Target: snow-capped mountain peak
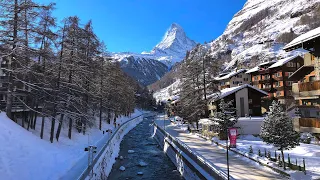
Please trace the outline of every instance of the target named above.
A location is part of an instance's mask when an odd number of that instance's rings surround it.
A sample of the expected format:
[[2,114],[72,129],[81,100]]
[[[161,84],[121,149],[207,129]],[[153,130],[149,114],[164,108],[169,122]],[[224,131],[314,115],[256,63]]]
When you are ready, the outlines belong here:
[[171,64],[172,64],[179,61],[183,59],[186,53],[186,51],[191,50],[196,44],[196,42],[188,38],[182,27],[176,23],[173,23],[170,27],[166,32],[161,42],[154,47],[150,54],[157,56],[171,56],[170,61],[171,59]]
[[157,48],[163,50],[170,48],[175,41],[183,40],[188,39],[182,27],[175,23],[173,23],[167,31],[164,36],[162,41],[158,44],[156,46],[154,49]]

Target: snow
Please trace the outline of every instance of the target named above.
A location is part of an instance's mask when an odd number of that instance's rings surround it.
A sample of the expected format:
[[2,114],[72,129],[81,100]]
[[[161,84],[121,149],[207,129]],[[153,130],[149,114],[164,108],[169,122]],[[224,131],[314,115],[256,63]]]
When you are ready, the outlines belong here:
[[238,69],[240,70],[235,70],[229,73],[228,74],[221,77],[216,77],[215,80],[223,80],[231,78],[234,76],[239,75],[237,74],[243,73],[247,71],[246,69]]
[[165,102],[169,99],[174,100],[178,99],[180,90],[180,78],[173,83],[167,87],[159,90],[154,93],[153,96],[156,100],[157,102],[162,101],[160,102]]
[[126,168],[123,166],[122,166],[118,169],[121,171],[125,171]]
[[293,55],[295,56],[291,56],[280,60],[270,66],[269,69],[270,69],[282,66],[285,64],[298,57],[302,57],[298,55]]
[[219,124],[214,121],[209,119],[200,119],[198,123],[201,124],[208,125],[210,125]]
[[291,14],[302,12],[308,15],[312,15],[308,10],[313,10],[316,3],[320,3],[320,0],[294,0],[290,1],[282,0],[248,0],[240,11],[234,15],[233,19],[228,24],[223,34],[209,44],[212,50],[211,55],[218,58],[221,52],[232,51],[231,55],[232,61],[227,62],[226,69],[230,69],[234,65],[236,61],[247,63],[252,67],[254,63],[252,63],[253,59],[252,57],[257,56],[259,61],[270,59],[276,59],[279,57],[287,57],[297,54],[302,50],[296,51],[286,52],[283,50],[284,44],[280,42],[276,42],[277,38],[283,33],[293,31],[299,35],[309,30],[309,25],[300,25],[299,22],[301,16],[292,18]]
[[259,71],[260,67],[259,69],[259,66],[257,66],[251,69],[246,72],[248,74],[258,71]]
[[[295,148],[291,150],[285,150],[284,153],[286,158],[285,159],[286,161],[289,153],[292,162],[295,162],[296,158],[301,166],[304,157],[306,163],[307,177],[303,173],[302,179],[308,180],[310,176],[314,179],[320,179],[320,146],[312,144],[306,144],[300,143],[300,145]],[[237,146],[236,150],[240,152],[248,154],[250,146],[252,146],[255,155],[256,155],[259,148],[264,155],[264,149],[271,152],[271,155],[274,156],[274,151],[277,150],[277,155],[281,152],[276,149],[270,145],[268,145],[262,141],[259,137],[256,137],[252,135],[241,135],[237,140]],[[301,176],[301,172],[294,171],[288,170],[284,172],[286,172],[293,176],[292,179],[296,179]],[[271,163],[267,158],[257,157],[257,154],[255,157],[264,162],[275,167],[278,165]],[[221,141],[216,138],[212,139],[220,144],[225,145],[225,141]]]
[[268,93],[255,87],[248,84],[244,84],[244,85],[232,87],[230,88],[226,88],[222,90],[219,92],[214,93],[206,97],[209,98],[214,98],[214,100],[222,99],[223,98],[240,90],[244,88],[251,88],[265,95],[268,95]]
[[139,160],[139,166],[142,167],[146,167],[148,164],[141,160],[140,162]]
[[288,49],[299,44],[301,44],[308,41],[312,39],[320,36],[320,27],[318,27],[299,36],[286,45],[283,49],[287,50]]
[[[3,111],[0,114],[0,162],[0,169],[1,179],[11,180],[12,179],[22,179],[26,180],[33,179],[58,179],[64,176],[68,172],[78,165],[82,165],[83,160],[87,158],[87,153],[83,149],[89,145],[95,144],[99,147],[105,143],[109,136],[108,132],[104,134],[95,126],[86,132],[88,134],[77,133],[74,129],[71,141],[67,136],[67,126],[63,125],[59,141],[54,140],[54,144],[49,142],[49,135],[51,123],[51,120],[45,118],[44,135],[44,140],[40,139],[39,134],[41,123],[41,117],[37,119],[36,130],[32,130],[28,131],[9,119]],[[103,122],[103,130],[114,129],[114,126]],[[130,119],[129,117],[122,117],[116,120],[118,123],[122,123]],[[136,110],[132,117],[142,114],[142,112]],[[39,172],[39,167],[41,167],[41,172]]]
[[131,154],[135,152],[134,150],[128,150],[128,153]]

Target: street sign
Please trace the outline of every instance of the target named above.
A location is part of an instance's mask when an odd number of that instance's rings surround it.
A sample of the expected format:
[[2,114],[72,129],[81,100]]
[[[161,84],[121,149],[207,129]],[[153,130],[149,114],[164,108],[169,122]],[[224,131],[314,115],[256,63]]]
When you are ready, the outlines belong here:
[[228,147],[232,148],[236,148],[236,144],[237,134],[237,128],[229,128],[228,131],[229,129],[228,133],[229,131],[230,146]]

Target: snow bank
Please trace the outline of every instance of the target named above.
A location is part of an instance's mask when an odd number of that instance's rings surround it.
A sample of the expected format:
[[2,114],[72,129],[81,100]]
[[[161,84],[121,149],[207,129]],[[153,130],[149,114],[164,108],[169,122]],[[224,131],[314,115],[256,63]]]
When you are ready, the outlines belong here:
[[[305,144],[301,143],[299,146],[291,150],[284,151],[286,162],[288,154],[290,154],[290,158],[293,163],[297,158],[298,164],[302,165],[303,158],[305,159],[306,165],[307,175],[304,174],[302,179],[320,179],[320,146],[312,144]],[[271,145],[268,145],[262,141],[259,137],[257,137],[250,135],[240,136],[237,140],[237,147],[235,150],[248,155],[250,145],[252,146],[254,153],[253,158],[258,159],[263,162],[278,168],[276,164],[270,161],[266,158],[260,157],[257,154],[258,149],[260,149],[262,154],[264,154],[264,149],[271,152],[271,155],[274,156],[274,151],[277,150],[277,155],[280,152]],[[288,171],[284,171],[292,176],[292,179],[298,179],[303,175],[299,171],[286,170]],[[220,144],[225,145],[225,141],[221,141],[216,138],[211,139]],[[245,157],[240,156],[244,159]]]
[[[37,119],[36,129],[28,131],[17,124],[8,118],[5,113],[1,112],[0,117],[0,169],[1,179],[11,180],[12,179],[22,179],[26,180],[37,179],[58,179],[67,173],[70,169],[78,164],[83,162],[87,154],[83,149],[90,144],[104,144],[108,138],[108,134],[101,131],[95,126],[88,130],[86,135],[79,133],[74,130],[70,141],[67,136],[68,124],[63,124],[61,135],[58,143],[55,139],[54,143],[50,143],[49,136],[51,120],[45,118],[44,134],[44,138],[42,141],[40,138],[41,117]],[[103,122],[102,130],[114,129],[114,126]],[[132,118],[131,117],[121,117],[116,120],[120,124]],[[135,117],[143,113],[137,110],[131,116]],[[41,172],[38,171],[41,166]],[[58,124],[56,122],[56,130]]]
[[[116,161],[116,157],[118,157],[120,149],[120,144],[124,136],[138,124],[143,120],[142,116],[138,118],[129,122],[125,125],[120,127],[120,129],[116,132],[117,134],[112,138],[107,147],[104,151],[102,155],[97,162],[94,167],[94,173],[96,174],[95,179],[104,179],[108,176],[111,171],[113,165]],[[134,153],[134,151],[129,149],[128,153]]]

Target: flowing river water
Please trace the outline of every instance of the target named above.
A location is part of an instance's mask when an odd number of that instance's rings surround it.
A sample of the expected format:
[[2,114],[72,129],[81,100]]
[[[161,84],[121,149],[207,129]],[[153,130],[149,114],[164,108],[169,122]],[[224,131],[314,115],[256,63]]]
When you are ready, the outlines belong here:
[[[126,135],[120,145],[119,157],[122,155],[123,159],[118,158],[113,166],[108,178],[108,180],[147,180],[182,180],[184,179],[177,170],[175,166],[161,149],[156,142],[152,137],[152,132],[153,128],[152,124],[153,118],[146,118]],[[125,167],[124,171],[119,170],[121,166]],[[140,175],[137,175],[139,171]]]

